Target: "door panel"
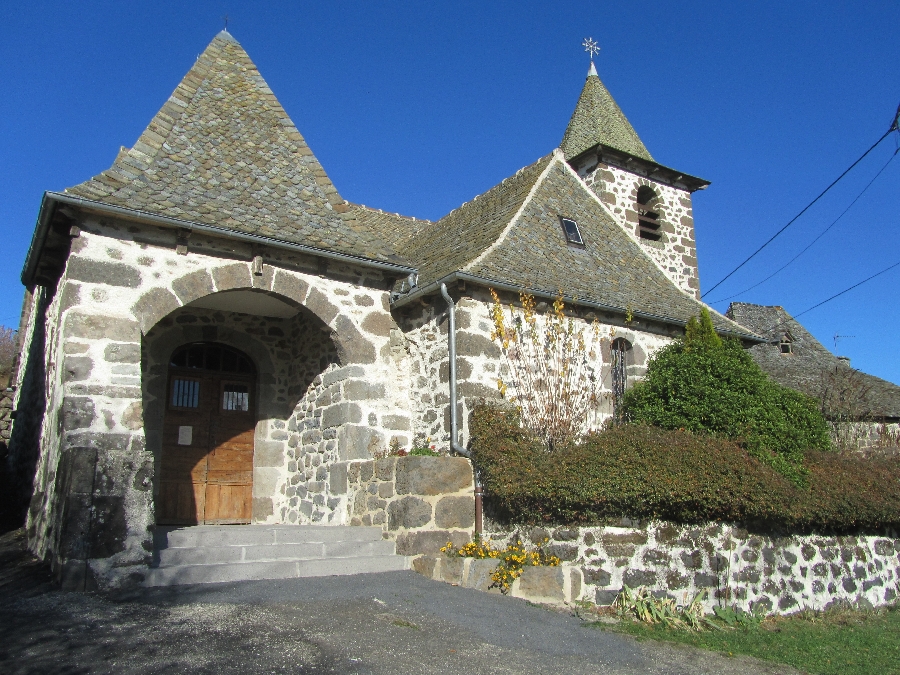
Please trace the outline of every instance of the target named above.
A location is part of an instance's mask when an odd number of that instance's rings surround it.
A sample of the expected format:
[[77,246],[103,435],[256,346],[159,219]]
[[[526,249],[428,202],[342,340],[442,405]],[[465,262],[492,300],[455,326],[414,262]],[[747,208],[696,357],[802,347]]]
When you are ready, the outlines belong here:
[[254,378],[229,374],[172,367],[170,371],[166,417],[164,422],[159,491],[157,501],[157,523],[162,524],[206,524],[249,523],[251,518],[254,434],[255,428]]

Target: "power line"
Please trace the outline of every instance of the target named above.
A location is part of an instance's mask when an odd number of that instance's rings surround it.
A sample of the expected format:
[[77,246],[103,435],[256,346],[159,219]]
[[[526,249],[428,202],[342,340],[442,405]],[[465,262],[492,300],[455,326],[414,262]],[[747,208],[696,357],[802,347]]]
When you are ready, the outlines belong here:
[[898,106],[898,112],[895,116],[889,129],[867,150],[852,164],[814,199],[786,224],[742,262],[711,288],[700,296],[701,298],[710,293],[723,283],[765,248],[798,219],[844,177],[887,137],[894,131],[898,129],[898,121],[900,121],[900,106]]
[[855,204],[865,193],[884,171],[897,155],[900,150],[900,145],[897,150],[894,152],[885,164],[877,173],[873,178],[834,221],[804,248],[785,264],[767,277],[755,284],[739,292],[721,299],[709,302],[709,304],[715,304],[732,299],[752,290],[768,281],[785,269],[800,257],[808,250],[832,228]]
[[786,320],[774,325],[765,331],[767,333],[784,324],[791,320],[795,320],[801,316],[837,298],[877,277],[899,266],[900,266],[900,260],[886,268],[857,283],[850,287],[841,291],[794,316]]

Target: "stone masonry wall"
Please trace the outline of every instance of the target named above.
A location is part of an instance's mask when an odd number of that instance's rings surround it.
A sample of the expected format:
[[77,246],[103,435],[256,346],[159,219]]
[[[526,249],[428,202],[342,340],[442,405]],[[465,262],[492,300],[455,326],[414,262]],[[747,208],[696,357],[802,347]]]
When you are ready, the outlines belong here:
[[[643,247],[675,284],[695,298],[700,298],[699,273],[694,232],[691,197],[689,192],[658,183],[613,165],[601,163],[594,166],[581,168],[579,173],[588,185],[607,206],[617,221],[629,235]],[[638,236],[638,216],[635,207],[638,189],[644,185],[652,188],[656,194],[660,215],[659,219],[662,238],[659,242],[643,239]]]
[[[689,526],[658,522],[632,525],[593,527],[526,528],[485,533],[501,546],[515,538],[538,545],[548,538],[547,551],[562,558],[565,566],[581,572],[581,583],[570,582],[570,592],[566,600],[586,600],[600,604],[610,604],[624,584],[632,588],[644,585],[657,594],[675,598],[680,603],[691,600],[699,591],[707,590],[705,605],[709,609],[718,604],[735,605],[745,610],[759,608],[767,612],[787,613],[805,608],[821,610],[839,601],[869,607],[893,603],[900,593],[900,540],[894,532],[884,536],[779,536],[755,534],[736,526],[724,524]],[[578,594],[570,593],[576,587],[580,589]]]
[[383,526],[386,537],[397,541],[397,554],[411,556],[426,555],[435,556],[449,540],[460,547],[471,539],[475,520],[473,470],[470,461],[460,457],[393,456],[380,459],[335,465],[332,470],[332,481],[342,480],[347,486],[349,524],[356,526]]
[[[449,369],[446,302],[439,298],[404,311],[398,320],[409,359],[410,405],[414,431],[430,437],[439,449],[446,451],[449,445],[450,418],[449,403]],[[491,315],[492,301],[487,289],[469,288],[457,302],[456,316],[458,417],[460,425],[460,442],[465,443],[470,436],[469,417],[474,407],[483,399],[499,399],[497,378],[509,381],[508,366],[504,363],[499,345],[490,338],[493,325]],[[601,338],[601,347],[596,364],[600,374],[599,389],[601,404],[591,425],[599,427],[612,413],[612,401],[610,395],[612,384],[610,345],[613,338],[624,338],[632,347],[629,356],[627,372],[630,383],[644,376],[647,361],[654,351],[671,342],[671,338],[624,325],[611,315],[601,316],[575,308],[570,308],[578,326],[590,332],[592,323],[596,318]],[[518,296],[503,293],[500,299],[505,303],[518,304]],[[536,309],[542,313],[551,310],[547,302],[539,302]]]
[[[346,513],[346,495],[332,495],[319,467],[302,457],[302,472],[297,457],[301,434],[320,419],[322,440],[306,443],[303,452],[332,453],[323,464],[358,453],[358,426],[369,425],[373,439],[363,452],[387,445],[394,432],[409,433],[408,391],[397,372],[404,357],[391,346],[391,334],[396,327],[388,307],[388,280],[376,270],[293,252],[86,214],[78,220],[81,235],[73,239],[68,264],[47,308],[44,357],[47,409],[41,425],[40,458],[28,528],[31,550],[53,562],[58,578],[71,587],[111,586],[138,580],[152,550],[154,455],[146,446],[143,403],[160,406],[151,393],[143,391],[144,373],[140,364],[141,345],[152,328],[181,308],[214,293],[241,290],[272,294],[314,316],[333,344],[337,363],[320,368],[324,385],[324,370],[341,371],[338,395],[319,401],[294,413],[288,399],[302,403],[309,390],[270,392],[285,399],[279,413],[265,416],[259,455],[267,465],[254,467],[254,515],[259,522],[301,521],[308,516],[287,492],[302,482],[321,484],[324,494],[309,499],[309,519],[341,525]],[[352,382],[383,388],[377,397],[343,398],[343,389]],[[250,262],[257,256],[264,260],[255,274]],[[307,373],[304,358],[293,365]],[[283,357],[292,362],[296,353],[285,351]]]

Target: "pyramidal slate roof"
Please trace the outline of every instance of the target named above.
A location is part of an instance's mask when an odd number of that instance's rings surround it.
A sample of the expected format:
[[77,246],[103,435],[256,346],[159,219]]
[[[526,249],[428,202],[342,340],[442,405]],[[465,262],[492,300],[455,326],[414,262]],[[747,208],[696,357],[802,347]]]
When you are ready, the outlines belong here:
[[240,44],[224,30],[213,39],[131,149],[123,149],[110,169],[66,191],[73,195],[112,205],[380,261],[404,263],[384,238],[374,235],[340,196],[313,153]]
[[[828,381],[827,374],[835,369],[851,371],[847,363],[833,354],[825,347],[781,306],[765,306],[747,303],[731,303],[726,315],[751,330],[767,338],[768,342],[752,346],[750,353],[755,362],[776,382],[819,398]],[[853,370],[858,381],[858,386],[868,412],[875,417],[900,418],[900,386],[868,374]],[[791,342],[792,354],[782,354],[779,343],[786,335]]]
[[[455,272],[464,272],[489,284],[493,281],[554,295],[561,291],[568,297],[614,310],[684,324],[706,306],[675,286],[643,249],[616,222],[565,161],[561,151],[543,157],[441,219],[425,226],[404,253],[418,268],[420,289]],[[584,248],[567,244],[559,217],[573,218],[578,223],[584,242]],[[713,322],[720,331],[756,339],[752,332],[712,310]]]
[[603,144],[645,160],[654,161],[636,132],[598,76],[595,68],[592,62],[582,93],[563,137],[560,148],[568,161],[597,144]]

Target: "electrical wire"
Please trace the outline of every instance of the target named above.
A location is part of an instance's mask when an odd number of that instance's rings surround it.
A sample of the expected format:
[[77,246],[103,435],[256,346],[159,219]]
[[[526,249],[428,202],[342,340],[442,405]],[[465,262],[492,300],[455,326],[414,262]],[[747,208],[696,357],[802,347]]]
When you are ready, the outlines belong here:
[[700,296],[701,298],[710,293],[723,283],[764,249],[825,195],[834,186],[855,167],[873,150],[886,138],[894,131],[898,129],[898,117],[900,117],[900,111],[893,121],[890,128],[867,150],[837,178],[795,216],[758,248],[748,257],[711,288]]
[[707,304],[715,304],[730,300],[758,287],[773,278],[799,258],[830,230],[855,204],[865,193],[887,168],[900,151],[900,145],[898,148],[872,179],[835,220],[817,236],[804,248],[786,263],[764,279],[749,287],[737,293],[718,300],[711,301]]
[[839,292],[796,315],[786,320],[774,325],[764,332],[768,333],[791,320],[795,320],[801,316],[839,297],[856,288],[881,275],[899,266],[900,266],[900,260],[886,268],[857,283],[850,287]]

